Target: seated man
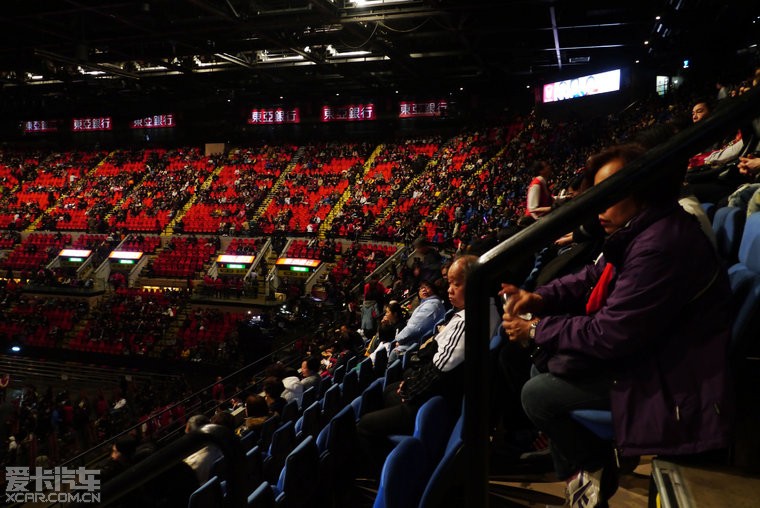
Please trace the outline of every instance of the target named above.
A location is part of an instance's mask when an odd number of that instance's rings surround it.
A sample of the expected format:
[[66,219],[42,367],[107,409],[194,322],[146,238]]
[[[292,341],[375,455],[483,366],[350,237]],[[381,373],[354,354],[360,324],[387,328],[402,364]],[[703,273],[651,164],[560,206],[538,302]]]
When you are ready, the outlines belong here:
[[460,409],[464,386],[463,377],[465,318],[465,285],[467,275],[477,261],[478,257],[469,255],[457,259],[452,265],[448,273],[449,281],[448,293],[453,307],[438,334],[421,348],[419,355],[419,365],[409,368],[404,374],[404,380],[387,387],[384,396],[384,408],[364,415],[357,425],[359,445],[371,474],[378,472],[389,450],[386,436],[393,434],[413,434],[416,414],[422,404],[435,395],[443,395],[449,402],[453,412]]

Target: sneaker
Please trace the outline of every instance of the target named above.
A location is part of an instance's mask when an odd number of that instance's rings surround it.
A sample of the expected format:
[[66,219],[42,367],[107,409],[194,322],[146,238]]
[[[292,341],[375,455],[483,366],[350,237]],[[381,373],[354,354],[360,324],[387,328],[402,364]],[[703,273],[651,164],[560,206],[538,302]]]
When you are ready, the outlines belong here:
[[573,508],[593,508],[603,503],[603,499],[601,491],[601,485],[602,469],[592,472],[582,471],[567,483],[566,493],[569,506]]

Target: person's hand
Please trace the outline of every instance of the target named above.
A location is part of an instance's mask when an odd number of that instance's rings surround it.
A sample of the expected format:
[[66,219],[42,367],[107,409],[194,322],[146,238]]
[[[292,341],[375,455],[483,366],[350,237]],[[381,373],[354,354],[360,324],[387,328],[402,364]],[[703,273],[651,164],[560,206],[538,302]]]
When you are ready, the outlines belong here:
[[756,174],[760,172],[760,158],[756,158],[751,155],[746,157],[740,157],[739,162],[737,166],[741,174],[748,175],[752,175]]
[[563,236],[556,240],[555,240],[554,244],[561,247],[564,246],[571,244],[573,241],[573,234],[572,232]]
[[523,290],[514,285],[502,283],[502,288],[498,295],[509,297],[504,307],[504,312],[505,316],[516,317],[521,314],[532,313],[540,313],[543,308],[543,300],[540,295]]
[[527,344],[530,340],[530,330],[532,321],[523,319],[517,316],[511,316],[506,313],[503,316],[502,326],[507,334],[510,341],[516,341],[522,344]]

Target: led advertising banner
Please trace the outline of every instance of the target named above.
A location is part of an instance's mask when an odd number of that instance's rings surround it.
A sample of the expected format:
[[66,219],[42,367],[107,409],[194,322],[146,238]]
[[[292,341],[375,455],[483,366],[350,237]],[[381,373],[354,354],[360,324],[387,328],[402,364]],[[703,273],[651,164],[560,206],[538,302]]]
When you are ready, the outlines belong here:
[[399,118],[428,117],[446,116],[448,105],[445,100],[433,100],[435,101],[413,102],[401,102],[399,105]]
[[275,124],[296,123],[300,123],[300,113],[298,108],[294,108],[291,110],[285,110],[281,108],[277,108],[275,109],[253,109],[248,118],[248,124]]
[[616,91],[620,90],[620,81],[621,73],[620,69],[610,71],[546,84],[543,87],[543,102],[546,103]]
[[275,265],[288,266],[302,266],[314,268],[318,267],[321,262],[320,260],[307,259],[301,258],[278,258]]
[[112,130],[112,121],[111,117],[99,117],[95,118],[78,118],[72,119],[72,131],[76,132],[97,131],[108,131]]
[[133,120],[130,126],[133,129],[167,128],[172,128],[176,126],[175,119],[173,114],[164,114],[160,115],[155,115]]
[[32,133],[55,132],[58,130],[56,121],[38,120],[32,120],[23,122],[23,133]]
[[360,104],[358,105],[336,106],[328,106],[326,105],[322,107],[322,122],[341,121],[357,121],[376,120],[374,104]]

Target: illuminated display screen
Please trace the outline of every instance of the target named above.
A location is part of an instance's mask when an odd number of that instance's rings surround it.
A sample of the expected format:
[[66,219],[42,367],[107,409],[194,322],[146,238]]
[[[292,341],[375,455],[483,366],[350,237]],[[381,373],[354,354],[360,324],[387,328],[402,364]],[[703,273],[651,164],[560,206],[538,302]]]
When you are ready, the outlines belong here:
[[218,263],[242,263],[249,264],[253,263],[255,256],[248,256],[226,255],[220,255],[216,258]]
[[308,259],[298,258],[277,258],[276,265],[296,266],[316,268],[322,262],[319,260]]
[[112,121],[111,117],[98,117],[94,118],[78,118],[72,119],[72,131],[76,132],[93,131],[108,131],[112,130]]
[[23,132],[26,133],[54,132],[58,130],[56,121],[36,120],[31,120],[23,122]]
[[72,262],[80,262],[80,263],[84,260],[81,258],[76,257],[72,257],[67,259],[69,260],[67,261]]
[[543,102],[546,103],[616,91],[620,90],[620,81],[621,73],[619,68],[611,71],[545,84],[543,88]]
[[120,259],[119,262],[119,264],[134,264],[135,262],[134,260],[128,259]]
[[119,259],[138,260],[142,257],[143,253],[142,252],[124,251],[113,251],[109,256],[109,258],[114,259]]
[[357,121],[376,120],[374,104],[360,104],[358,105],[336,106],[328,106],[326,105],[322,107],[322,122],[341,121]]
[[308,272],[311,270],[307,267],[295,266],[291,266],[290,269],[290,271],[299,272]]
[[428,117],[432,117],[445,116],[448,108],[448,103],[444,100],[439,100],[437,101],[413,102],[401,102],[399,105],[399,118]]
[[275,124],[296,123],[300,123],[300,113],[298,108],[294,108],[290,110],[285,110],[281,108],[274,109],[253,109],[248,118],[248,124]]
[[172,128],[176,126],[175,119],[173,114],[164,114],[160,115],[155,115],[133,120],[130,127],[133,129],[168,128]]
[[91,250],[64,249],[59,252],[60,257],[65,257],[86,258],[91,254]]
[[245,265],[241,264],[226,264],[226,268],[229,269],[245,269]]

